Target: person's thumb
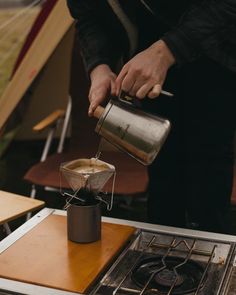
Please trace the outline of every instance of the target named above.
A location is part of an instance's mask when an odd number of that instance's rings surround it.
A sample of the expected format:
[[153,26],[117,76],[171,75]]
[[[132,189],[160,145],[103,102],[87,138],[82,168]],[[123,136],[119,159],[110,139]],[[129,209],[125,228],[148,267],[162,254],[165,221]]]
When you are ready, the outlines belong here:
[[91,94],[89,99],[90,101],[89,109],[88,110],[88,114],[90,117],[94,115],[93,114],[95,110],[98,106],[100,104],[101,104],[105,97],[105,91],[101,90],[103,91],[99,91],[95,93],[93,93]]
[[89,106],[88,112],[88,116],[91,117],[92,117],[95,110],[97,106],[93,101],[92,101]]

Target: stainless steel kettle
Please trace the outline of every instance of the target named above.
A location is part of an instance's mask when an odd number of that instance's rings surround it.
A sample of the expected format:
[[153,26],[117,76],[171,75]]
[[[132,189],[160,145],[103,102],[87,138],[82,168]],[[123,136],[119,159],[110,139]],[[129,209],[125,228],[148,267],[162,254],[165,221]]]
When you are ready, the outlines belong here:
[[124,100],[110,100],[105,109],[100,106],[95,110],[94,115],[95,117],[99,118],[95,131],[104,138],[119,149],[127,153],[143,164],[147,165],[151,164],[159,152],[167,137],[171,127],[169,120],[150,114],[139,109],[134,106],[133,101],[128,100],[124,104]]

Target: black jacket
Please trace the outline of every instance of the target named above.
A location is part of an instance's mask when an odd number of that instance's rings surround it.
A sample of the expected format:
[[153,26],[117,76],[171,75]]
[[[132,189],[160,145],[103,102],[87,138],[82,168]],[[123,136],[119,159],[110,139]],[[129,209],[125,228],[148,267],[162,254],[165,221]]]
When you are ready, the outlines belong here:
[[[183,64],[191,61],[202,55],[206,55],[215,60],[229,69],[236,72],[236,0],[156,0],[133,0],[129,1],[125,0],[119,0],[120,5],[133,24],[136,26],[139,33],[137,52],[146,48],[160,38],[164,40],[175,57],[178,64]],[[98,64],[105,63],[113,67],[120,57],[126,57],[129,50],[129,42],[126,32],[119,19],[106,0],[66,0],[72,16],[77,20],[77,25],[82,52],[86,63],[88,72],[92,70]]]

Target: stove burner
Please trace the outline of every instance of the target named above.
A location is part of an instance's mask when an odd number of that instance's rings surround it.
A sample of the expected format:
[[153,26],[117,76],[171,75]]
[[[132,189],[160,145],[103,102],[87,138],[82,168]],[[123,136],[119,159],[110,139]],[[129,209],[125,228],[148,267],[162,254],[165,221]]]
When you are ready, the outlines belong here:
[[[162,257],[156,256],[142,259],[137,265],[134,269],[131,276],[132,279],[139,287],[143,288],[152,274],[156,272],[153,277],[153,278],[148,286],[147,290],[149,289],[155,290],[156,294],[167,294],[173,284],[175,286],[170,294],[176,295],[180,295],[189,294],[196,291],[204,272],[204,268],[198,263],[192,260],[188,260],[187,262],[182,265],[178,267],[177,266],[183,263],[184,259],[180,257],[169,256],[164,259],[166,265],[165,269],[162,261]],[[203,284],[207,278],[205,276]]]
[[178,273],[177,276],[174,271],[175,270],[168,269],[164,269],[164,270],[160,272],[155,275],[154,279],[157,283],[157,284],[168,287],[171,287],[174,283],[176,279],[176,275],[177,277],[177,280],[175,284],[175,286],[180,286],[184,281],[184,277],[179,275]]

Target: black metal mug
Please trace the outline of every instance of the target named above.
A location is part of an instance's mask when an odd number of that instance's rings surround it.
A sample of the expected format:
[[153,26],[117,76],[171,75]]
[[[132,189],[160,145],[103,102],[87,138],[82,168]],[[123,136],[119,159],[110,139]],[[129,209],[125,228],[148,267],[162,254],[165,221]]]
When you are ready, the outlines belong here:
[[85,205],[79,203],[77,204],[71,204],[67,209],[67,231],[68,239],[74,242],[81,243],[89,243],[97,241],[101,239],[101,212],[100,201],[97,200],[93,203],[95,204]]

